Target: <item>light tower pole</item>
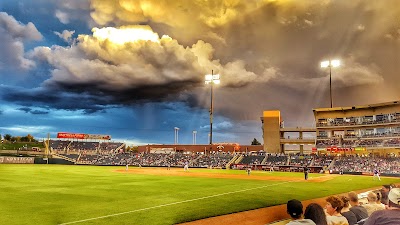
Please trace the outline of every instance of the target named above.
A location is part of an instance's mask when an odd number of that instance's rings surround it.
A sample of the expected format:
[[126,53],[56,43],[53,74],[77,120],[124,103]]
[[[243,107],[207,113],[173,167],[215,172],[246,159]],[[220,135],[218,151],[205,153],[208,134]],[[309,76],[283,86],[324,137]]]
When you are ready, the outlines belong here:
[[179,128],[178,127],[174,127],[174,137],[175,135],[174,143],[175,145],[178,144],[178,134]]
[[329,60],[321,62],[321,68],[325,68],[329,67],[329,81],[330,99],[330,107],[333,108],[332,90],[332,67],[339,67],[340,65],[340,60],[334,59],[336,60]]
[[210,152],[212,149],[212,130],[213,124],[213,107],[214,109],[213,102],[213,85],[215,84],[219,84],[220,82],[220,75],[218,74],[214,75],[212,69],[212,73],[208,75],[205,75],[205,84],[210,84],[211,95],[210,110],[209,109],[210,115]]
[[193,132],[193,145],[196,145],[196,136],[197,132],[195,129]]

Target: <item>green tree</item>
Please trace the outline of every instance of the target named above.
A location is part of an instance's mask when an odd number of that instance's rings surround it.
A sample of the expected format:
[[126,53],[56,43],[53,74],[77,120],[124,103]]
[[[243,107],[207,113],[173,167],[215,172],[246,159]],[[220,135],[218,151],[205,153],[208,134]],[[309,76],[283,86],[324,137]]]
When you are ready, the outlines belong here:
[[21,136],[13,136],[12,138],[11,136],[11,141],[16,142],[21,142]]
[[138,153],[138,146],[131,146],[131,149],[130,150],[134,153]]
[[29,134],[25,137],[27,138],[29,142],[35,141],[34,137],[30,134]]
[[4,137],[5,140],[10,141],[11,141],[12,136],[9,134],[5,134]]
[[261,145],[261,144],[255,137],[251,143],[251,145]]
[[23,142],[28,142],[29,140],[26,136],[25,137],[21,137],[20,141]]

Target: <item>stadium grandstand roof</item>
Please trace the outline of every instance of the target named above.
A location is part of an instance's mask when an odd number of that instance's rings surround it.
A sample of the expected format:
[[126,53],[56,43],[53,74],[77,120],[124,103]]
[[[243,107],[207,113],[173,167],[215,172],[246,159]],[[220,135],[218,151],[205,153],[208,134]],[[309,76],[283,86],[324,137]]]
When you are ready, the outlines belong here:
[[338,111],[343,111],[359,109],[377,108],[381,107],[385,107],[395,105],[399,105],[400,103],[399,103],[400,101],[392,101],[390,102],[381,103],[359,106],[339,107],[327,108],[319,108],[313,109],[313,112],[321,112]]

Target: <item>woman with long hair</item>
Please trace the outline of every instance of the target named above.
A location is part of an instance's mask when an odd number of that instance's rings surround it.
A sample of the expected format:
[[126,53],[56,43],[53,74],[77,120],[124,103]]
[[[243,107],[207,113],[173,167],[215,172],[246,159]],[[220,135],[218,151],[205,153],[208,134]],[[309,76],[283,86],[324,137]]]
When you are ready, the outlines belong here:
[[339,197],[335,196],[331,196],[327,198],[326,199],[326,206],[325,208],[328,215],[327,214],[327,219],[328,225],[349,225],[349,223],[347,219],[340,213],[344,205],[342,201]]
[[326,215],[323,208],[319,204],[315,203],[312,203],[308,205],[305,210],[304,217],[306,219],[310,219],[316,223],[316,225],[327,225],[327,222]]

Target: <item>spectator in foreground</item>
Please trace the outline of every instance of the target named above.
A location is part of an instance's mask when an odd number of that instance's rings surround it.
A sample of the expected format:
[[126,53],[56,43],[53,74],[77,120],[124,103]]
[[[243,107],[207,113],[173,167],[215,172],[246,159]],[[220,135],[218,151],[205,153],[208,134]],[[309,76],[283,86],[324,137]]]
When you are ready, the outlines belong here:
[[304,214],[304,218],[312,220],[316,225],[327,225],[327,221],[325,212],[323,208],[323,207],[316,203],[310,203],[306,208]]
[[349,192],[348,195],[350,202],[349,202],[351,206],[350,208],[350,212],[351,211],[355,214],[357,218],[357,222],[367,218],[368,217],[368,213],[366,209],[364,207],[360,206],[359,201],[358,194],[353,191],[351,192]]
[[399,225],[400,223],[400,188],[392,188],[389,193],[388,196],[389,204],[387,209],[373,212],[369,218],[368,218],[364,224],[365,225]]
[[368,204],[363,205],[364,209],[365,207],[368,213],[368,216],[370,216],[374,211],[386,209],[384,208],[386,207],[382,204],[377,204],[377,195],[373,192],[369,192],[367,196]]
[[385,208],[385,205],[381,203],[381,194],[380,190],[378,190],[374,192],[376,194],[377,198],[376,204],[383,206],[381,207],[384,208]]
[[308,219],[303,219],[303,207],[302,203],[299,200],[293,199],[289,201],[287,203],[287,212],[291,217],[292,219],[293,220],[286,224],[289,225],[316,225],[312,220]]
[[331,197],[326,198],[326,202],[327,202],[326,206],[327,218],[328,225],[349,225],[348,221],[347,220],[344,216],[340,214],[340,212],[343,207],[343,202],[338,197],[334,196],[329,196]]
[[343,207],[340,213],[348,220],[349,224],[350,225],[355,225],[357,222],[357,218],[355,214],[351,211],[350,210],[349,198],[345,196],[340,196],[340,200],[341,199],[343,203]]
[[391,185],[383,185],[381,191],[381,203],[385,205],[388,205],[388,194],[391,188]]

